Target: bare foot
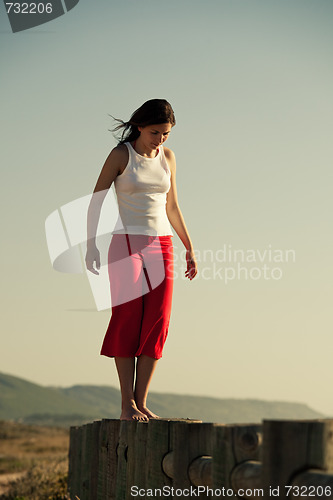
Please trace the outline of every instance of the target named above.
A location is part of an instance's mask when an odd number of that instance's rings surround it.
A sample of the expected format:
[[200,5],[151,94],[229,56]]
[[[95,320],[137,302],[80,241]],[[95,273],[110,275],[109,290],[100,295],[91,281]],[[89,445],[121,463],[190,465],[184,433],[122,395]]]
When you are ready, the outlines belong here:
[[142,412],[137,408],[135,404],[134,404],[124,408],[123,408],[120,416],[120,420],[125,420],[132,421],[130,420],[141,421],[148,421],[148,416]]
[[145,406],[139,406],[138,404],[138,407],[141,413],[142,413],[148,417],[148,419],[159,419],[160,417],[152,412]]

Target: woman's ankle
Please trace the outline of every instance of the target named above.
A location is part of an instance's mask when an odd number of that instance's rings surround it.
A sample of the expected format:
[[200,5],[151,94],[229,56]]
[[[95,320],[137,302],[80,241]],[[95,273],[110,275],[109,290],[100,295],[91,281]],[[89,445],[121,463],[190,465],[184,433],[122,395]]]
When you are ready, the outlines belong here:
[[121,406],[122,410],[126,410],[132,408],[137,409],[137,405],[134,397],[132,398],[127,398],[122,400],[122,402]]

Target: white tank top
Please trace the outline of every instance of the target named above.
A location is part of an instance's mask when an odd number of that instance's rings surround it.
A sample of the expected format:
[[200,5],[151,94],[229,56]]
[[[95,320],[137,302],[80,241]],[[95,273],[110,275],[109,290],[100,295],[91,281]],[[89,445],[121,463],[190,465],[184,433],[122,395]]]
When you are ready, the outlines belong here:
[[166,197],[171,185],[171,173],[165,157],[163,146],[160,146],[156,158],[148,158],[141,155],[136,152],[129,142],[124,143],[128,149],[129,157],[128,162],[123,173],[117,176],[114,183],[119,209],[119,218],[112,234],[141,234],[153,236],[160,236],[173,235],[169,221],[166,214]]

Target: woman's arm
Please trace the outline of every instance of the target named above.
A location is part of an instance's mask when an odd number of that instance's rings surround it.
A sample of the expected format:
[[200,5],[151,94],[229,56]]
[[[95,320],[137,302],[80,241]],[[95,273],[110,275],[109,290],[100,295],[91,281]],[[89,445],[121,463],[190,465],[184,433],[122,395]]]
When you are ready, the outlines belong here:
[[[87,242],[86,265],[88,270],[95,274],[99,274],[97,270],[100,269],[100,257],[99,252],[96,246],[96,234],[102,205],[105,197],[114,180],[123,170],[125,168],[128,161],[128,152],[126,146],[120,145],[113,149],[107,158],[103,166],[95,187],[93,193],[88,209],[87,220]],[[96,262],[96,270],[94,267],[94,262]]]
[[171,173],[171,186],[167,196],[166,211],[168,219],[187,250],[186,252],[187,268],[185,275],[187,277],[191,280],[197,275],[197,266],[193,246],[180,208],[178,202],[176,182],[176,162],[174,153],[168,148],[164,148],[165,154]]

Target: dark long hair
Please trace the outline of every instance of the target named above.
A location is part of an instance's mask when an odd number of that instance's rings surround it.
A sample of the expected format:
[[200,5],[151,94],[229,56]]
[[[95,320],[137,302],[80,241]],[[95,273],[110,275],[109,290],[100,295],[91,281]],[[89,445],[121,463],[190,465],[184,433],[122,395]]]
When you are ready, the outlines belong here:
[[139,127],[143,127],[155,124],[170,123],[173,127],[176,123],[175,116],[170,103],[164,99],[152,99],[147,101],[133,113],[129,121],[127,122],[115,118],[111,115],[113,119],[120,123],[111,132],[115,132],[123,128],[120,138],[116,136],[119,144],[136,140],[140,135]]

